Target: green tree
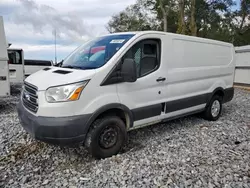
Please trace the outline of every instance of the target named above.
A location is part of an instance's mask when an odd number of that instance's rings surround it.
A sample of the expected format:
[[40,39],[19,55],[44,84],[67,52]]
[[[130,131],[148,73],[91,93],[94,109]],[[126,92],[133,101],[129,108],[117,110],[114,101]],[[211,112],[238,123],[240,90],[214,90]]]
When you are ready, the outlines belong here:
[[184,34],[207,38],[235,43],[233,45],[244,45],[250,43],[250,0],[240,0],[240,9],[236,11],[234,5],[237,0],[137,0],[137,2],[116,15],[114,15],[108,24],[107,29],[111,32],[113,32],[147,30],[158,30]]
[[163,31],[167,32],[168,20],[169,11],[170,7],[171,0],[158,0],[159,7],[161,11],[163,24]]
[[[161,0],[162,2],[160,5],[160,0],[144,0],[144,6],[148,7],[152,14],[156,15],[156,18],[160,24],[160,27],[157,28],[162,31],[166,30],[169,32],[175,33],[177,32],[178,16],[178,2],[177,4],[176,0]],[[163,7],[167,11],[167,15],[166,12],[164,17],[163,9],[162,11]],[[165,25],[164,23],[165,21]],[[165,26],[165,30],[164,28]]]
[[[213,38],[213,35],[217,35],[217,32],[219,32],[221,28],[221,25],[224,25],[225,19],[224,21],[225,14],[226,14],[230,13],[230,9],[234,4],[235,3],[231,0],[198,0],[200,1],[196,1],[195,7],[196,11],[195,10],[195,15],[197,30],[197,36],[208,38]],[[192,19],[187,19],[190,20]]]
[[196,7],[195,9],[196,5],[196,0],[191,0],[191,8],[189,9],[191,9],[190,13],[191,11],[190,20],[190,27],[191,35],[196,36],[197,36],[197,32],[196,19]]
[[124,10],[116,15],[112,16],[111,20],[108,23],[106,27],[107,29],[110,33],[119,32],[133,31],[150,30],[159,30],[160,24],[154,14],[144,5],[146,5],[143,0],[139,0],[134,4],[129,6]]
[[177,33],[184,34],[186,34],[186,30],[185,17],[185,2],[187,1],[183,0],[178,0],[178,10],[179,14],[177,15],[179,15],[178,22],[178,26]]
[[234,24],[234,30],[233,43],[237,46],[245,45],[250,44],[250,0],[241,0],[240,6],[240,10],[236,11],[235,12],[234,16],[234,20],[236,24]]

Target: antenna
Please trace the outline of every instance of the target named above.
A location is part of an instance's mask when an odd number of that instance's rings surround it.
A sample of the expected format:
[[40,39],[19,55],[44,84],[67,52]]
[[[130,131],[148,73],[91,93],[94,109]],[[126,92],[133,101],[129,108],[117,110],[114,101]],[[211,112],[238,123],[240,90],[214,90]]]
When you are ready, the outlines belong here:
[[57,37],[56,34],[56,28],[55,30],[55,65],[57,62],[57,51],[56,47],[57,43],[56,38]]

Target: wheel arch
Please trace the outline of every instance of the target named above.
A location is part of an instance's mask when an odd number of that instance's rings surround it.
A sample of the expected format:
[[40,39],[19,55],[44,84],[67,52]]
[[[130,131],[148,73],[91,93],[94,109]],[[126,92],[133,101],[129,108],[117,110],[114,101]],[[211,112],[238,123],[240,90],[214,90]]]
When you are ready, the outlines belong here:
[[218,88],[214,89],[215,90],[211,93],[210,94],[207,101],[206,108],[208,106],[211,100],[214,95],[218,95],[222,97],[222,99],[225,95],[225,92],[223,88],[221,87],[216,87]]
[[111,115],[115,115],[121,118],[124,122],[126,126],[126,129],[128,129],[133,126],[133,117],[132,113],[128,107],[122,104],[118,103],[114,103],[110,104],[103,106],[95,111],[91,116],[86,125],[87,127],[88,132],[93,122],[97,119],[101,117]]

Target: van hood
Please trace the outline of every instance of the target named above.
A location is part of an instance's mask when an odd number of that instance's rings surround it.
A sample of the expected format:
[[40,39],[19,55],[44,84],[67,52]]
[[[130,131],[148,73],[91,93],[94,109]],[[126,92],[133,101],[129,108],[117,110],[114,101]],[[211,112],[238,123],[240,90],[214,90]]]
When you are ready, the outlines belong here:
[[93,70],[84,70],[72,69],[56,67],[49,67],[41,70],[31,75],[25,79],[25,82],[29,83],[37,87],[39,91],[48,89],[50,87],[55,86],[68,84],[82,81],[90,79],[95,75],[96,71],[97,70],[91,69]]

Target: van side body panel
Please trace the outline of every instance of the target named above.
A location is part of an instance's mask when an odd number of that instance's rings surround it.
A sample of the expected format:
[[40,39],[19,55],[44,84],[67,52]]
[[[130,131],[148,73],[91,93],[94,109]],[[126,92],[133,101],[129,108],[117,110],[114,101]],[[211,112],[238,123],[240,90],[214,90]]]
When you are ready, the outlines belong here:
[[225,89],[233,86],[233,78],[235,63],[233,49],[233,45],[226,45],[222,44],[212,43],[208,41],[203,41],[204,39],[197,38],[193,38],[188,40],[182,40],[173,38],[172,43],[173,47],[172,58],[172,62],[168,63],[169,67],[168,68],[168,90],[169,94],[168,96],[168,100],[173,100],[186,97],[207,93],[213,92],[216,88],[221,87]]
[[[234,47],[230,44],[201,38],[176,35],[166,35],[161,38],[162,42],[161,64],[159,70],[156,71],[155,74],[166,77],[166,82],[161,83],[159,90],[162,97],[157,101],[150,100],[141,107],[143,113],[143,108],[151,108],[151,112],[157,111],[152,107],[152,103],[155,105],[165,104],[165,111],[156,115],[149,113],[150,116],[139,119],[135,119],[134,125],[139,127],[150,122],[158,122],[164,119],[168,119],[172,117],[177,117],[183,114],[188,114],[192,112],[200,111],[204,110],[214,93],[219,89],[224,93],[226,98],[223,102],[227,102],[231,100],[233,96],[233,81],[235,66]],[[149,94],[148,92],[144,92],[144,95],[139,95],[141,100]],[[130,87],[131,89],[130,93],[133,93],[133,87]],[[156,92],[155,88],[151,90],[148,88],[152,92]],[[126,92],[127,97],[132,96]],[[137,104],[133,104],[135,109]],[[139,87],[143,87],[141,83]]]

